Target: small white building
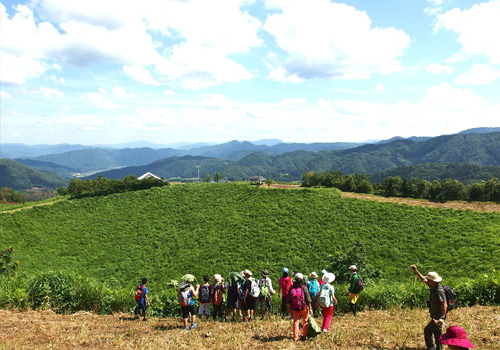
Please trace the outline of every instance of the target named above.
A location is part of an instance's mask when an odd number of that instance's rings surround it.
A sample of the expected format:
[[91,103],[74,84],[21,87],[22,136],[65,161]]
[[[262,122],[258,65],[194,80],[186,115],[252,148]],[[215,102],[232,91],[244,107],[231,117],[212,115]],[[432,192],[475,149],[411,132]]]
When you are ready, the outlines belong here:
[[160,180],[162,180],[161,178],[149,172],[146,173],[141,176],[137,178],[139,179],[137,180],[149,179],[147,178],[152,178]]

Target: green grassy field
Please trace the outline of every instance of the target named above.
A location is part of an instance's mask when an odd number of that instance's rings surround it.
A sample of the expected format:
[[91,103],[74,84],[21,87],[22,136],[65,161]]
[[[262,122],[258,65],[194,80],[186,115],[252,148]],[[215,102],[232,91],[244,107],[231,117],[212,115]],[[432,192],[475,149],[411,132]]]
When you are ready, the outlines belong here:
[[276,278],[282,266],[287,266],[292,270],[310,271],[328,268],[330,254],[348,249],[357,238],[364,243],[368,264],[381,271],[384,278],[412,279],[408,266],[412,263],[418,263],[424,270],[437,270],[446,277],[460,277],[487,273],[500,265],[500,214],[443,210],[341,198],[335,189],[308,189],[295,191],[251,187],[243,184],[190,184],[98,197],[59,202],[49,206],[38,207],[0,215],[0,247],[14,246],[14,258],[20,261],[20,273],[27,274],[49,270],[68,271],[102,280],[113,278],[125,284],[145,274],[154,283],[165,283],[186,273],[194,273],[199,279],[203,274],[226,273],[247,268],[256,271],[266,267]]

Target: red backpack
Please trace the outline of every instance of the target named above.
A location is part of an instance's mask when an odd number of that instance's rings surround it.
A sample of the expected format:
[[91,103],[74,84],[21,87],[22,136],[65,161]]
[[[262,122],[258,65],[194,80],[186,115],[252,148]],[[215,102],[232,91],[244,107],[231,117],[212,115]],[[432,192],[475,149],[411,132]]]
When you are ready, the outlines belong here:
[[143,297],[142,293],[144,288],[146,287],[143,284],[141,288],[141,285],[138,285],[137,289],[136,290],[136,294],[135,292],[134,298],[136,301],[140,301]]
[[290,290],[288,297],[290,300],[290,302],[292,310],[298,311],[302,311],[306,307],[305,298],[304,292],[302,286],[298,287],[292,287]]
[[213,303],[216,307],[217,306],[221,305],[223,301],[223,297],[222,288],[220,285],[214,285],[213,288],[214,292],[213,297]]

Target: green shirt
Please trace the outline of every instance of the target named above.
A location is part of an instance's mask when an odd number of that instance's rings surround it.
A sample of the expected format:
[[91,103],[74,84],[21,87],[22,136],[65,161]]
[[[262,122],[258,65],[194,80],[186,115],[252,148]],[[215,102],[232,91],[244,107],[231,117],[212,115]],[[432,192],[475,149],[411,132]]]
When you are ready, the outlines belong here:
[[350,293],[354,293],[354,291],[356,287],[359,283],[359,278],[360,278],[358,274],[356,273],[354,273],[351,277],[351,281],[350,286],[348,290]]
[[431,289],[430,290],[429,307],[430,317],[434,319],[440,319],[443,313],[442,312],[442,303],[447,301],[446,300],[446,296],[443,288],[439,285],[437,285],[437,286]]

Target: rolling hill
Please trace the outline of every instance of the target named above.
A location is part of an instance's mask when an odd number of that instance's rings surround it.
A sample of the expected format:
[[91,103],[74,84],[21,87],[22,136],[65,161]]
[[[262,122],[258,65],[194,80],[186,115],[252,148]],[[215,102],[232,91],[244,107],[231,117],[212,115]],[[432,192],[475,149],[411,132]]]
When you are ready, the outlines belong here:
[[193,272],[199,278],[204,274],[223,273],[248,268],[254,271],[267,268],[276,276],[283,266],[302,271],[317,271],[329,266],[331,255],[349,249],[357,240],[364,246],[368,264],[385,278],[412,281],[408,268],[411,262],[417,262],[425,270],[441,270],[446,278],[471,276],[487,273],[500,265],[500,214],[445,210],[340,198],[338,190],[328,189],[288,190],[257,188],[241,184],[187,184],[113,195],[58,202],[50,206],[36,207],[9,214],[0,214],[0,240],[3,246],[13,246],[16,260],[20,261],[21,273],[28,274],[52,270],[70,272],[103,280],[115,279],[124,285],[146,274],[155,283],[165,282]]
[[17,190],[25,190],[33,187],[54,188],[67,186],[67,182],[61,178],[54,174],[37,171],[24,165],[8,159],[0,159],[0,187],[8,187]]

